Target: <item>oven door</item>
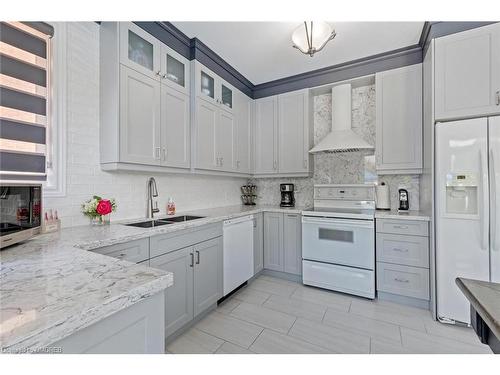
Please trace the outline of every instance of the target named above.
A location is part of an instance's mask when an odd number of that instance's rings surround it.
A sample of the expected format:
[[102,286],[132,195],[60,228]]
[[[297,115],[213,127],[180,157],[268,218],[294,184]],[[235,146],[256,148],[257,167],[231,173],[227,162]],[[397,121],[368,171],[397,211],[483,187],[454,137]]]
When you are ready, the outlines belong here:
[[343,265],[373,270],[375,265],[375,256],[374,221],[370,220],[361,220],[311,217],[303,216],[302,221],[302,255],[303,259],[327,263]]

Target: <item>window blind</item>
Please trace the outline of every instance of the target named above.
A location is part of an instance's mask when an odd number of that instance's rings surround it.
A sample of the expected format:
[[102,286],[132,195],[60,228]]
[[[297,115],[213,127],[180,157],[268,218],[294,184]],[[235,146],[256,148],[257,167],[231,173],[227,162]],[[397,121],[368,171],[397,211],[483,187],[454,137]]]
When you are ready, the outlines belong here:
[[48,102],[50,93],[50,39],[53,34],[53,28],[48,24],[41,22],[0,22],[0,180],[46,180],[46,148],[50,115]]

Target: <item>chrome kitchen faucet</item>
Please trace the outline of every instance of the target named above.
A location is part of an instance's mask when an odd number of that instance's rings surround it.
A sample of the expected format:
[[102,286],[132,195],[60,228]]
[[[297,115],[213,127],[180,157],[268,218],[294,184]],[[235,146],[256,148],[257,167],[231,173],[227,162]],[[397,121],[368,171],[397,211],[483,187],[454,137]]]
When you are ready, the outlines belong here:
[[150,177],[148,181],[148,185],[147,206],[147,214],[146,214],[148,219],[152,219],[154,218],[154,214],[159,212],[158,203],[156,200],[153,207],[153,199],[154,197],[158,197],[158,192],[156,182],[154,178],[155,177]]

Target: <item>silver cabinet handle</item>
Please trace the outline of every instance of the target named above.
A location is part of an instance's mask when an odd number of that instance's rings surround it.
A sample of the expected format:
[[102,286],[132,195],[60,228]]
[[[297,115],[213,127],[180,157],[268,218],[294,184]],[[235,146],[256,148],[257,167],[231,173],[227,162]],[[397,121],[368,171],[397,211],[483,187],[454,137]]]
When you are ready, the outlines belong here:
[[499,106],[500,104],[500,90],[496,91],[496,105]]
[[194,267],[194,253],[190,253],[191,258],[191,262],[190,267]]
[[163,160],[166,161],[167,159],[167,149],[165,148],[162,149],[163,153]]
[[200,264],[200,253],[201,252],[197,251],[196,250],[197,258],[196,264]]
[[161,71],[159,70],[155,73],[156,75],[161,77]]
[[393,251],[400,252],[406,252],[404,253],[408,252],[408,249],[394,248],[393,247]]
[[408,229],[408,226],[402,225],[394,225],[394,228],[401,229]]
[[166,79],[167,78],[167,74],[163,74],[161,77],[161,78]]
[[253,227],[256,228],[257,226],[257,219],[254,218],[253,221]]
[[223,166],[223,157],[221,157],[221,166]]
[[155,147],[155,159],[160,159],[160,147]]
[[273,161],[273,170],[276,170],[277,169],[277,165],[276,161]]
[[304,166],[304,169],[307,169],[307,159],[304,159],[304,164],[303,162]]
[[398,278],[397,277],[393,279],[397,282],[405,283],[409,283],[409,280],[408,279],[404,279]]
[[238,160],[237,159],[236,164],[237,169],[241,168],[240,167],[240,161]]
[[122,253],[118,255],[120,256],[116,257],[120,259],[126,256],[126,253]]

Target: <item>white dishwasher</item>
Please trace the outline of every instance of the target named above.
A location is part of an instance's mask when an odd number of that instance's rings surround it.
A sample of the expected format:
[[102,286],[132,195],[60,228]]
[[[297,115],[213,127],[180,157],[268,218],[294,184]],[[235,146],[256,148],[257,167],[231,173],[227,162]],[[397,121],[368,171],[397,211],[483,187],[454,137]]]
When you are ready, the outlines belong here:
[[223,295],[226,296],[235,289],[248,280],[253,276],[254,267],[253,260],[253,228],[254,218],[251,214],[243,217],[227,220],[223,222]]

